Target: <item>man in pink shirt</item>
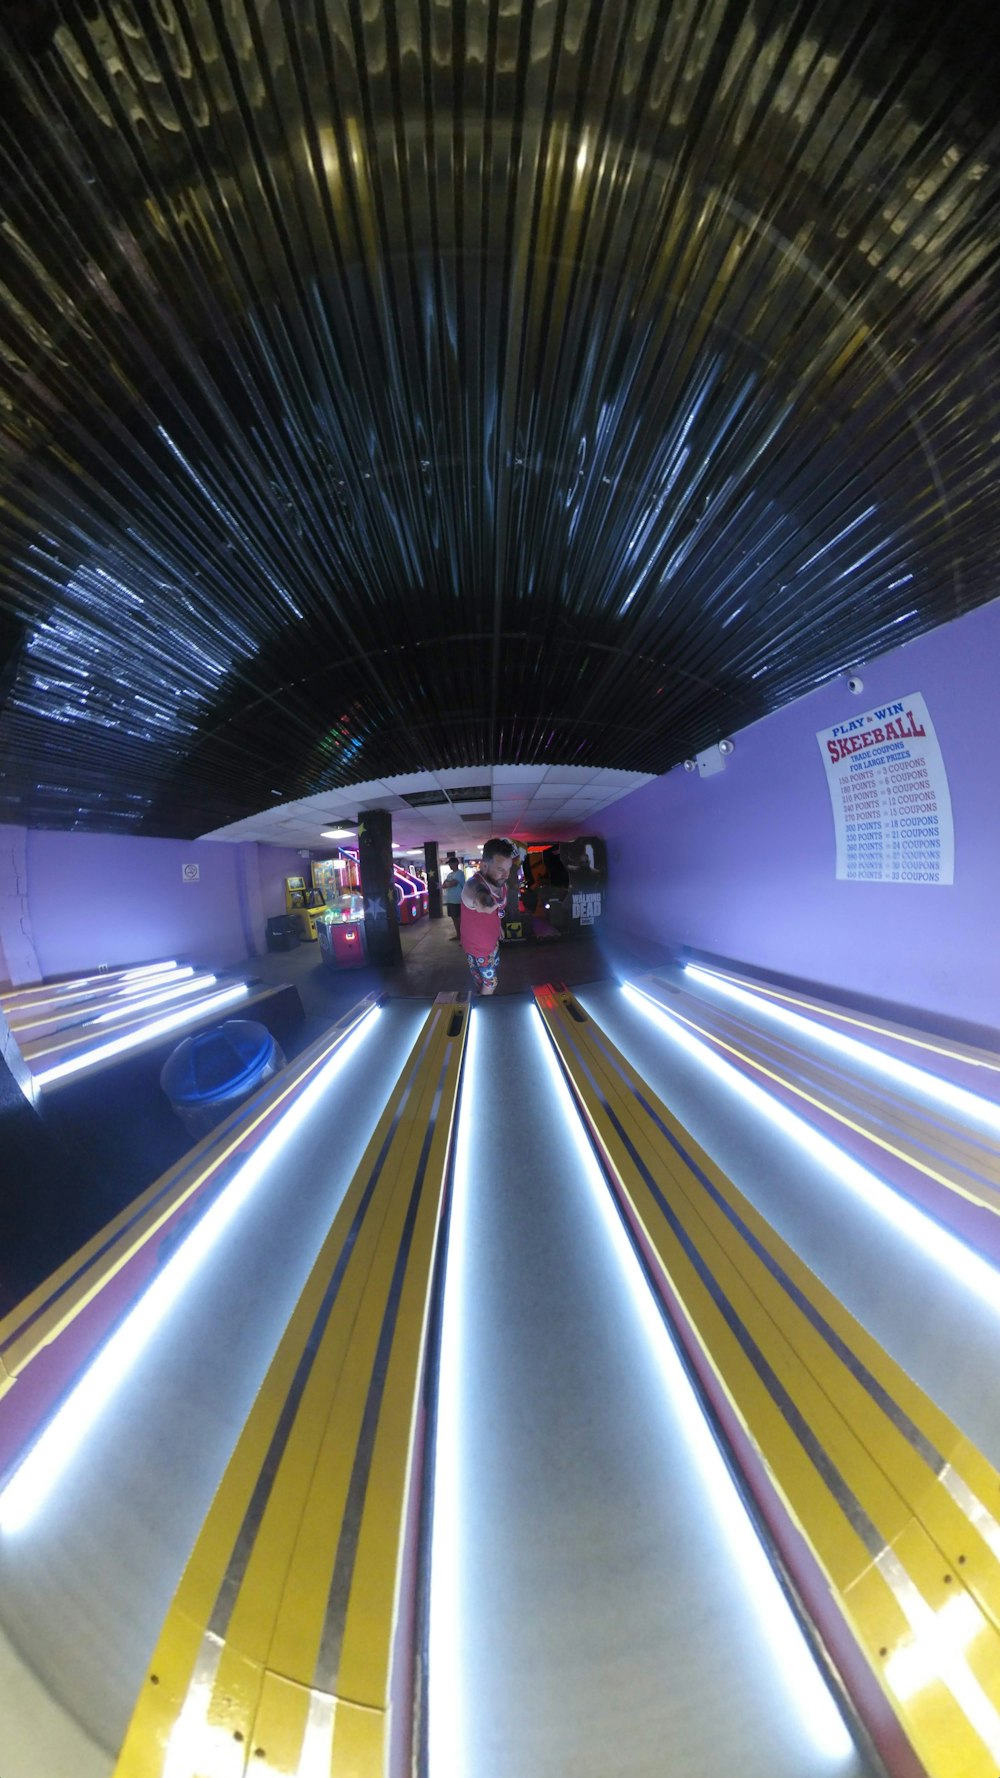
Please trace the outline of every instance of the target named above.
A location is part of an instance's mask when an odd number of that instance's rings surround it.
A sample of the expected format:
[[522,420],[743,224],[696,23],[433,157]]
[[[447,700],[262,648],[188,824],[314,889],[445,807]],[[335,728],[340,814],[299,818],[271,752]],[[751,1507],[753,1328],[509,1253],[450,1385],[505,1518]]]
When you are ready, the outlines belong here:
[[510,839],[493,837],[483,847],[481,867],[467,880],[461,899],[461,938],[476,991],[484,995],[493,995],[497,984],[501,920],[506,906],[507,884],[512,868],[519,869],[518,849]]

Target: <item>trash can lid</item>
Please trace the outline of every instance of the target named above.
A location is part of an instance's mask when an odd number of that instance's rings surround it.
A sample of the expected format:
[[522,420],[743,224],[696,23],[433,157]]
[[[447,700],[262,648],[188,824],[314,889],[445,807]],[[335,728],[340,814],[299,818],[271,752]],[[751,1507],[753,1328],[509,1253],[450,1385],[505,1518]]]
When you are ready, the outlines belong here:
[[173,1104],[195,1105],[226,1097],[254,1084],[255,1079],[269,1061],[273,1050],[273,1037],[264,1025],[250,1020],[232,1020],[184,1040],[171,1054],[161,1071],[161,1086]]

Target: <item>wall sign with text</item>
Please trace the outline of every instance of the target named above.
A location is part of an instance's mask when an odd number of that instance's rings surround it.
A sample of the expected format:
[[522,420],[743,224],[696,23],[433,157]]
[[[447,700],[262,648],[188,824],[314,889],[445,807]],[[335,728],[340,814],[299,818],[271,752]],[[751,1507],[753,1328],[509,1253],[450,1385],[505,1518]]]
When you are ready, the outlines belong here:
[[954,881],[954,837],[949,789],[942,755],[922,694],[909,694],[817,733],[832,802],[836,841],[836,878],[851,881],[950,884]]

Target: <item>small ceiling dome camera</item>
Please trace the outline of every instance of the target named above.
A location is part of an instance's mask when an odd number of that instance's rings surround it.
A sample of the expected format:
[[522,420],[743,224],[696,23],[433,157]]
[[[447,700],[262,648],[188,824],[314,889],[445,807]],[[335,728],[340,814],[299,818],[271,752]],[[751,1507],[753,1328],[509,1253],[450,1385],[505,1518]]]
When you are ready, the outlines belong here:
[[852,694],[857,695],[861,693],[864,687],[864,683],[861,677],[857,675],[851,675],[847,680],[848,689]]

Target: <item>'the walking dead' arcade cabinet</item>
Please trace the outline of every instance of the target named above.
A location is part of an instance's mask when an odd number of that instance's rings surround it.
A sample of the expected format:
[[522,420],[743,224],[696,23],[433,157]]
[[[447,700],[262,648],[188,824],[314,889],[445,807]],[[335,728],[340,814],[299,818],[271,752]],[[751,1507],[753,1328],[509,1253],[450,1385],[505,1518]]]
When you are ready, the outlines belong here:
[[597,929],[605,913],[607,888],[607,854],[605,841],[597,836],[582,836],[571,841],[528,847],[523,858],[519,918],[506,920],[507,939],[530,938],[543,942],[573,935],[586,935]]

